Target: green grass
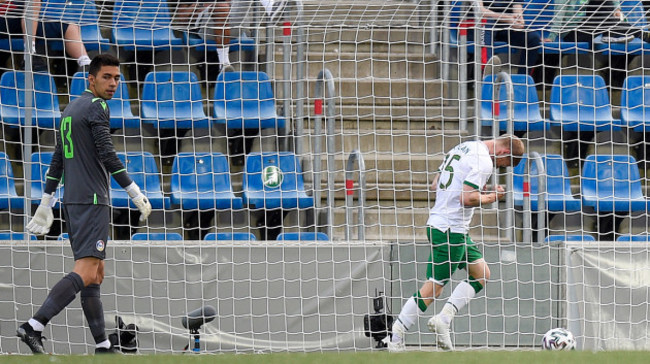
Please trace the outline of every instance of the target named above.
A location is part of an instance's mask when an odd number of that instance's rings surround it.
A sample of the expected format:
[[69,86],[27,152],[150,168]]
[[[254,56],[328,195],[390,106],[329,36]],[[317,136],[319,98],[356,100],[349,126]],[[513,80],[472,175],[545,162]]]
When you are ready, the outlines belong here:
[[566,352],[520,351],[466,351],[449,353],[437,352],[411,352],[399,354],[391,354],[384,352],[339,353],[307,353],[247,354],[240,355],[232,354],[200,355],[189,354],[167,355],[131,355],[119,356],[115,355],[91,356],[0,356],[0,363],[13,363],[26,364],[35,363],[74,364],[79,363],[120,364],[124,363],[135,364],[212,364],[217,363],[250,364],[284,364],[288,363],[315,364],[393,364],[401,363],[411,364],[439,364],[443,363],[458,364],[546,364],[557,363],[580,364],[595,364],[608,363],[615,364],[646,363],[650,362],[650,352],[632,351],[604,352],[584,352],[580,351]]

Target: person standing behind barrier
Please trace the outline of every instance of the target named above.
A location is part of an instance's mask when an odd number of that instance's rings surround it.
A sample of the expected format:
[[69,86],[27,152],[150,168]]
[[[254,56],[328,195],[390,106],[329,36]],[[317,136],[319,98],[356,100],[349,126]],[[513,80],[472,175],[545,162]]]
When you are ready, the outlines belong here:
[[[527,30],[524,22],[522,0],[479,0],[479,8],[483,18],[488,20],[488,30],[494,30],[493,40],[505,42],[521,51],[521,55],[518,65],[519,67],[518,74],[532,74],[534,65],[536,67],[539,57],[539,50],[541,43],[541,37],[539,31]],[[493,24],[489,25],[492,19]]]
[[[177,4],[175,16],[175,21],[192,35],[198,36],[204,40],[213,39],[217,45],[216,51],[222,71],[233,71],[229,57],[229,45],[232,26],[240,27],[247,16],[253,2],[252,0],[218,0],[206,1],[176,0]],[[268,16],[270,22],[275,23],[283,13],[287,0],[259,0]],[[240,28],[240,36],[246,35]]]
[[427,269],[427,280],[417,292],[406,301],[393,325],[391,337],[386,339],[389,352],[405,351],[405,334],[416,322],[420,312],[424,313],[435,298],[439,297],[450,278],[457,269],[465,269],[469,277],[457,285],[439,314],[432,317],[428,322],[429,329],[437,335],[438,347],[444,350],[454,350],[450,334],[450,325],[456,313],[465,307],[473,297],[483,289],[490,276],[490,271],[480,251],[468,234],[475,207],[480,207],[503,199],[506,192],[502,186],[497,185],[495,189],[489,190],[486,185],[495,167],[516,166],[525,152],[525,146],[518,137],[511,135],[504,135],[495,139],[484,141],[472,141],[461,143],[449,151],[434,177],[431,190],[436,192],[436,201],[430,213],[427,225],[427,237],[432,246]]
[[81,305],[96,343],[95,353],[107,353],[116,352],[106,337],[103,307],[100,296],[100,286],[104,277],[104,261],[110,221],[110,199],[109,188],[111,176],[126,191],[141,214],[140,220],[145,221],[151,212],[151,205],[146,197],[132,180],[117,155],[111,139],[109,124],[109,110],[104,100],[112,99],[120,80],[119,60],[110,54],[102,54],[95,57],[90,64],[88,77],[89,87],[80,97],[72,101],[62,113],[61,125],[57,133],[57,142],[50,167],[47,173],[44,191],[40,204],[33,217],[26,227],[32,234],[41,235],[48,233],[53,221],[52,207],[55,203],[54,193],[64,174],[66,186],[63,199],[63,207],[75,263],[73,271],[61,279],[52,289],[41,307],[33,317],[18,328],[17,335],[36,354],[45,353],[41,334],[48,322],[74,300],[77,293],[81,292]]
[[[34,71],[48,71],[46,61],[41,57],[46,56],[46,44],[43,40],[51,39],[64,41],[66,53],[71,57],[77,60],[77,64],[81,67],[89,65],[91,61],[87,54],[85,47],[81,39],[81,34],[79,26],[52,19],[38,21],[34,20],[27,23],[31,26],[30,32],[38,42],[34,41],[32,47],[40,57],[34,57]],[[25,9],[29,1],[21,0],[0,0],[0,14],[3,18],[0,22],[0,38],[14,39],[18,37],[22,39],[27,30],[26,25],[25,18],[31,15],[29,9]],[[41,0],[32,0],[31,4],[33,12],[37,19],[41,19]],[[27,47],[25,47],[25,53],[27,53]]]

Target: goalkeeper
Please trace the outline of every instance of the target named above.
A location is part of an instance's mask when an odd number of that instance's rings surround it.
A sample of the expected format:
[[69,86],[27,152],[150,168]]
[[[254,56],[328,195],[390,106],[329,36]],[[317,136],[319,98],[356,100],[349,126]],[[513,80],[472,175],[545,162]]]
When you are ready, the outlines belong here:
[[34,353],[45,353],[41,333],[49,321],[66,307],[80,291],[81,305],[96,344],[95,354],[117,352],[111,345],[105,333],[104,313],[100,296],[100,286],[104,277],[104,264],[106,243],[109,235],[110,209],[109,183],[111,176],[125,189],[141,213],[140,220],[144,221],[151,212],[151,205],[140,189],[131,179],[117,156],[111,140],[109,125],[109,110],[105,101],[112,98],[120,80],[119,60],[112,55],[100,54],[93,59],[89,67],[89,87],[80,97],[70,102],[62,114],[61,124],[57,134],[57,145],[47,174],[44,192],[41,202],[27,228],[31,233],[42,235],[48,232],[53,221],[52,207],[55,203],[54,193],[63,176],[66,186],[63,201],[63,209],[75,262],[73,271],[61,279],[51,290],[47,298],[34,316],[18,328],[17,335]]
[[515,136],[505,134],[495,139],[484,141],[471,141],[459,144],[448,152],[435,177],[431,189],[436,192],[436,201],[428,219],[427,236],[432,248],[427,269],[427,280],[418,291],[406,301],[392,328],[392,335],[388,342],[389,351],[396,352],[405,350],[404,339],[406,331],[416,322],[420,312],[425,312],[430,303],[441,294],[444,287],[457,269],[465,269],[470,277],[457,285],[439,314],[432,317],[428,322],[429,329],[437,335],[438,347],[444,350],[454,350],[450,335],[450,325],[456,313],[468,304],[475,295],[482,290],[490,276],[489,268],[484,260],[481,252],[468,235],[469,227],[475,207],[500,201],[505,195],[504,187],[497,185],[495,189],[489,190],[484,188],[495,167],[517,166],[525,150],[523,142]]

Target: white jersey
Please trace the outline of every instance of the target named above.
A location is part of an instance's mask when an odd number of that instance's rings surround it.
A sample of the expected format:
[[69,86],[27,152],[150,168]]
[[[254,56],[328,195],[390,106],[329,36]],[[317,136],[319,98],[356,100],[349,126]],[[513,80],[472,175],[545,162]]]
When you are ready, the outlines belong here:
[[487,146],[482,141],[470,141],[459,144],[448,152],[439,169],[439,174],[435,204],[431,209],[427,225],[444,232],[450,229],[451,232],[464,234],[468,233],[470,224],[474,211],[474,207],[464,207],[461,203],[460,199],[464,184],[480,190],[485,186],[493,171],[494,165]]

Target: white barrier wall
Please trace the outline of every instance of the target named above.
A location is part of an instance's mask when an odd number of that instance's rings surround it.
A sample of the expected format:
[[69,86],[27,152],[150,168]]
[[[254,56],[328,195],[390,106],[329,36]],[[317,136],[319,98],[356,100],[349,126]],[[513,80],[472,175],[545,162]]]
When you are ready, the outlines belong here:
[[568,244],[566,252],[567,274],[567,285],[568,327],[578,338],[578,347],[585,350],[650,350],[650,328],[648,320],[650,312],[650,250],[646,243],[638,242],[624,242],[606,243]]
[[[363,316],[371,310],[375,289],[383,290],[389,258],[389,245],[368,243],[358,244],[269,242],[263,243],[212,244],[207,242],[133,244],[114,241],[108,243],[105,280],[102,286],[102,295],[108,329],[112,332],[114,314],[120,314],[126,323],[137,323],[142,332],[139,336],[142,353],[181,351],[190,339],[188,331],[181,326],[181,319],[186,313],[208,303],[216,308],[218,317],[201,330],[202,349],[211,352],[259,352],[296,350],[302,351],[371,349],[371,341],[363,335]],[[0,353],[26,353],[27,348],[14,337],[17,323],[27,320],[44,300],[48,291],[73,265],[69,244],[58,242],[34,242],[29,245],[0,244]],[[93,352],[94,344],[77,299],[72,305],[53,320],[44,333],[48,339],[45,345],[57,354]]]

